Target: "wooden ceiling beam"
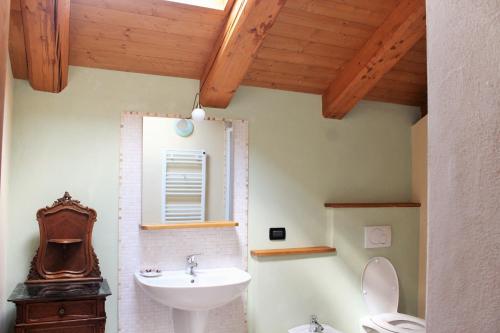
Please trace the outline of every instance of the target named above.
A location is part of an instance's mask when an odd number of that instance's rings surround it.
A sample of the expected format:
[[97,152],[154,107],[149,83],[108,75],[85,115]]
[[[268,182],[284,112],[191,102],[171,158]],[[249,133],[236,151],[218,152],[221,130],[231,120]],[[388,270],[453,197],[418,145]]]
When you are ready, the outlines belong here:
[[341,119],[356,105],[359,100],[363,99],[385,74],[391,70],[399,61],[425,34],[425,4],[423,0],[401,0],[384,22],[361,49],[340,71],[336,78],[323,95],[323,117]]
[[29,82],[34,89],[49,92],[59,92],[67,86],[68,74],[69,50],[69,30],[70,8],[70,0],[21,0],[21,9],[24,32],[24,39],[25,43]]
[[24,39],[24,30],[23,26],[21,10],[17,10],[11,7],[10,17],[9,38],[9,52],[12,71],[13,77],[18,79],[28,80],[28,68],[27,64],[25,44]]
[[200,101],[202,105],[212,107],[224,108],[228,106],[234,94],[244,78],[259,48],[267,33],[272,26],[279,12],[287,0],[236,0],[225,26],[208,61],[200,82]]

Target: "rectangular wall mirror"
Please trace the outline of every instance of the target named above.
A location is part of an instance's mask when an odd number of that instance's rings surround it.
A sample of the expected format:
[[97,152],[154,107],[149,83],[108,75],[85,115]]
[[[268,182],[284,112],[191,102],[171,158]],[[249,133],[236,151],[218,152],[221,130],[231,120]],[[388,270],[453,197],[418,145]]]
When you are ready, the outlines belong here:
[[229,221],[233,221],[233,184],[234,166],[233,162],[234,150],[232,121],[208,120],[196,122],[188,119],[165,117],[143,117],[142,164],[142,225],[153,225]]

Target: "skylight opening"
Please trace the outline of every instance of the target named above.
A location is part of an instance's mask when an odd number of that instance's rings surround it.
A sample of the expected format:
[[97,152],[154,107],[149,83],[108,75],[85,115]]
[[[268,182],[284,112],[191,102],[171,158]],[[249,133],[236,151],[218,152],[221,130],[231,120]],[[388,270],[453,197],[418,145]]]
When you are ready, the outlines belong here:
[[224,10],[228,0],[165,0],[167,1],[185,4],[195,6],[202,7],[219,10]]

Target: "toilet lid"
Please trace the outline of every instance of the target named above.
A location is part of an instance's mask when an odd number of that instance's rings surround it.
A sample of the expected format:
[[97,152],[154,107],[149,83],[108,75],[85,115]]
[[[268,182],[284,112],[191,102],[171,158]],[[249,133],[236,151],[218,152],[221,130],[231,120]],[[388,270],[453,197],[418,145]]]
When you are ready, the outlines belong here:
[[374,257],[369,260],[365,267],[362,278],[362,287],[363,297],[366,304],[371,315],[383,313],[392,313],[397,312],[399,297],[399,287],[397,274],[393,266],[389,260],[383,257]]

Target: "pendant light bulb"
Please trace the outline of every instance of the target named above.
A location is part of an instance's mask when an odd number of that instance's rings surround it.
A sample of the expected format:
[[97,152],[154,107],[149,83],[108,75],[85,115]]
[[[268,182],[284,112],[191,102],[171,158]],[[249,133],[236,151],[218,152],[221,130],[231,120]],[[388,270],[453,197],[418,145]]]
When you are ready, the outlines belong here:
[[201,121],[205,120],[206,113],[199,101],[199,94],[198,92],[195,96],[195,99],[193,105],[193,109],[191,115],[191,119],[194,121]]
[[206,116],[205,110],[199,106],[192,110],[191,116],[193,121],[203,121],[205,118],[205,114]]

